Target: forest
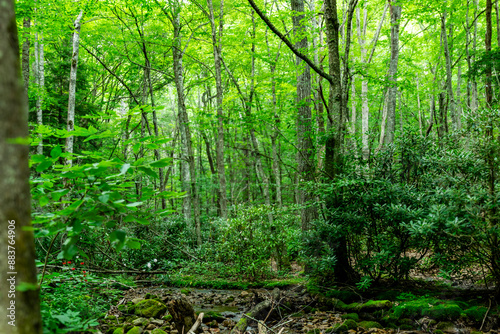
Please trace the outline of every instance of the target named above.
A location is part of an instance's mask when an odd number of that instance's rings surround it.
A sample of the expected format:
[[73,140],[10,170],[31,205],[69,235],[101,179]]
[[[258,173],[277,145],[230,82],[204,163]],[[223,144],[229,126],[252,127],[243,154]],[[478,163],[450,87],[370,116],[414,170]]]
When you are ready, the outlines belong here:
[[103,334],[244,334],[293,334],[500,333],[500,13],[498,0],[99,0],[0,0],[0,334],[98,333]]

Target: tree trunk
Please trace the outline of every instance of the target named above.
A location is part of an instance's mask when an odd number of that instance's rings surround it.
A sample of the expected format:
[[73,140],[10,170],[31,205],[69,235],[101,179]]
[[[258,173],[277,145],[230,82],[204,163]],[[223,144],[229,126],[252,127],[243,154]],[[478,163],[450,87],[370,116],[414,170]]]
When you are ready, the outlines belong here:
[[418,114],[419,126],[419,130],[420,136],[423,136],[423,121],[422,117],[421,104],[419,92],[419,79],[417,75],[416,80],[416,84],[417,102]]
[[29,82],[30,68],[29,64],[30,44],[30,28],[31,22],[29,17],[25,17],[23,20],[23,34],[24,40],[22,48],[22,69],[24,84],[25,94],[28,99]]
[[[43,126],[43,100],[45,93],[45,88],[44,84],[45,80],[44,69],[44,47],[42,34],[35,33],[35,51],[34,72],[37,93],[36,104],[37,126]],[[37,148],[37,154],[43,155],[43,136],[39,133],[39,142]]]
[[[485,45],[485,50],[488,54],[491,52],[492,36],[492,24],[491,20],[492,12],[492,0],[486,0],[486,8],[485,12],[486,22]],[[486,105],[488,109],[492,107],[493,94],[492,85],[492,70],[491,65],[487,65],[485,70],[486,76],[485,84],[486,100]]]
[[207,0],[210,15],[210,19],[212,34],[212,42],[215,67],[215,72],[217,96],[217,116],[218,124],[216,149],[219,190],[219,198],[220,214],[223,219],[227,219],[227,199],[226,182],[224,158],[224,128],[223,121],[224,117],[223,108],[223,93],[221,71],[221,55],[222,47],[220,43],[223,29],[223,0],[220,1],[219,34],[217,37],[217,30],[215,22],[213,5],[212,0]]
[[181,139],[183,150],[183,156],[182,158],[185,163],[183,167],[183,178],[185,185],[184,189],[189,194],[184,199],[184,213],[187,224],[191,223],[191,209],[194,208],[194,227],[198,245],[202,244],[201,235],[200,214],[197,187],[196,182],[195,163],[188,115],[185,104],[184,89],[183,66],[183,54],[181,42],[180,10],[176,10],[172,22],[174,26],[174,44],[173,51],[174,73],[174,80],[177,88],[178,112],[179,129],[181,134]]
[[[0,283],[0,333],[25,334],[42,334],[42,323],[40,313],[39,290],[37,283],[37,274],[35,264],[35,249],[33,233],[31,229],[31,213],[28,156],[30,146],[14,142],[16,138],[28,138],[28,111],[22,79],[20,75],[19,43],[15,22],[14,1],[7,0],[2,2],[2,8],[0,12],[0,120],[0,163],[1,167],[0,172]],[[26,290],[16,290],[22,282],[30,284],[33,288]]]
[[[362,113],[361,130],[361,146],[362,156],[364,160],[368,160],[369,156],[369,140],[368,136],[369,126],[369,117],[368,92],[368,82],[365,76],[363,76],[361,86]],[[365,65],[367,61],[366,57],[367,55],[367,51],[365,46],[365,42],[367,25],[367,8],[366,3],[363,9],[363,22],[361,22],[360,15],[360,10],[359,6],[356,10],[357,17],[356,18],[357,23],[358,41],[360,46],[361,52],[361,62]]]
[[[73,49],[71,63],[70,81],[69,88],[68,113],[67,120],[67,131],[70,132],[74,131],[75,112],[76,94],[76,86],[77,70],[79,50],[79,44],[81,25],[80,21],[83,15],[83,10],[81,10],[77,18],[74,23],[73,43],[72,41]],[[65,151],[70,154],[66,161],[66,165],[72,166],[72,157],[74,141],[74,136],[70,135],[66,140],[66,146]]]
[[397,87],[397,72],[399,52],[399,21],[401,17],[401,7],[397,5],[395,0],[390,0],[391,24],[391,56],[388,76],[389,86],[388,90],[387,113],[387,122],[385,138],[385,144],[391,144],[394,142],[395,122],[396,109]]
[[[300,58],[296,56],[297,78],[297,142],[297,160],[299,183],[306,182],[314,180],[314,174],[313,153],[314,149],[312,139],[312,126],[311,122],[312,118],[311,111],[311,78],[309,66]],[[317,209],[309,203],[314,197],[299,185],[298,195],[299,205],[302,206],[301,213],[301,224],[302,230],[307,230],[313,220],[317,218]],[[305,35],[305,26],[303,20],[305,19],[304,10],[304,0],[291,0],[291,8],[294,12],[293,19],[293,28],[295,36],[301,36]],[[298,50],[307,50],[308,46],[307,37],[304,37],[294,45]]]
[[452,85],[452,75],[451,62],[452,62],[449,48],[448,39],[446,31],[446,11],[445,9],[441,17],[441,36],[442,34],[444,52],[446,63],[446,78],[447,78],[446,82],[447,90],[449,101],[449,108],[452,119],[452,127],[454,131],[458,130],[458,124],[456,112],[456,108]]

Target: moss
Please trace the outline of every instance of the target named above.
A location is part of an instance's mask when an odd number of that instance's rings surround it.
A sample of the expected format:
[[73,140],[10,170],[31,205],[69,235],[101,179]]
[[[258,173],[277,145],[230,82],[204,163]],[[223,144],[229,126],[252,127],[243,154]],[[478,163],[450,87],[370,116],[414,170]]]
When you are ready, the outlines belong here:
[[113,332],[113,334],[124,334],[124,329],[122,328],[116,328]]
[[404,325],[410,325],[410,326],[414,324],[413,320],[406,318],[404,318],[399,320],[399,324]]
[[204,314],[203,322],[205,323],[214,321],[221,322],[225,320],[225,316],[224,318],[220,313],[212,311],[209,311]]
[[470,334],[483,334],[483,332],[479,331],[471,331]]
[[299,318],[303,316],[305,314],[301,312],[297,312],[292,314],[291,313],[290,317],[295,318]]
[[191,290],[186,288],[180,290],[181,294],[187,295],[191,293]]
[[394,316],[397,318],[405,317],[410,318],[414,318],[422,316],[427,316],[434,319],[439,320],[455,319],[459,317],[463,310],[453,301],[442,301],[432,298],[423,298],[420,299],[404,302],[394,308]]
[[436,325],[436,329],[439,330],[446,331],[447,329],[451,329],[455,327],[455,325],[451,322],[440,322]]
[[376,297],[379,300],[395,300],[401,293],[400,291],[392,290],[386,290],[388,291],[384,291],[378,294]]
[[126,313],[130,314],[134,314],[136,305],[134,304],[130,304],[127,308],[127,309]]
[[435,334],[444,334],[443,331],[438,329],[439,330],[435,330],[434,333]]
[[487,308],[483,306],[474,306],[464,311],[464,312],[469,318],[478,322],[482,321],[487,311]]
[[168,314],[164,316],[163,315],[162,319],[167,322],[170,322],[172,319],[172,315]]
[[305,306],[304,308],[304,312],[307,313],[313,313],[317,311],[317,309],[310,306]]
[[462,310],[458,305],[451,303],[442,303],[444,304],[439,304],[429,308],[422,310],[422,316],[427,316],[434,319],[441,320],[456,319],[460,317]]
[[242,317],[231,331],[231,334],[238,333],[238,332],[241,333],[245,332],[245,331],[247,327],[247,318],[243,317]]
[[139,316],[143,316],[147,318],[157,318],[161,317],[165,313],[167,309],[165,305],[159,301],[155,300],[147,299],[149,300],[144,300],[135,305],[134,313]]
[[414,326],[408,325],[400,325],[399,328],[401,330],[413,330],[414,328]]
[[141,334],[142,332],[142,328],[137,326],[136,326],[132,328],[126,333],[129,334]]
[[333,327],[333,331],[336,332],[340,333],[342,332],[346,332],[350,329],[344,324],[338,324]]
[[321,334],[321,330],[319,329],[313,329],[309,331],[308,330],[307,334]]
[[349,314],[345,314],[340,317],[343,319],[351,319],[355,321],[359,321],[359,315],[356,313],[347,313]]
[[167,334],[166,332],[158,328],[154,329],[151,333],[152,334]]
[[355,329],[359,326],[358,325],[353,319],[348,319],[344,321],[343,325],[347,327],[348,331],[350,329]]
[[123,313],[127,312],[127,306],[122,304],[123,305],[118,305],[117,309],[121,312],[125,312]]
[[223,302],[226,304],[232,303],[234,301],[235,297],[234,296],[230,296]]
[[363,321],[358,323],[358,326],[363,328],[366,329],[373,328],[377,328],[381,329],[383,328],[378,322],[372,321]]
[[387,300],[369,300],[369,301],[365,303],[360,306],[360,309],[366,312],[386,309],[390,309],[393,305],[391,301]]

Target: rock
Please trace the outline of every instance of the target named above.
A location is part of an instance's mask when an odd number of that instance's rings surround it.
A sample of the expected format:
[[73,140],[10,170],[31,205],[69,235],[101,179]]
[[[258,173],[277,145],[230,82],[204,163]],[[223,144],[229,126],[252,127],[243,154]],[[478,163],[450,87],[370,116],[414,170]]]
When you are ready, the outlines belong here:
[[140,317],[141,318],[138,318],[132,321],[132,324],[135,326],[145,326],[148,322],[148,320],[144,318]]
[[124,334],[124,329],[122,328],[116,328],[113,332],[113,334]]
[[344,321],[343,325],[345,325],[349,331],[351,329],[356,329],[358,326],[356,322],[352,319],[348,319]]
[[145,329],[148,330],[152,330],[156,328],[157,327],[153,324],[151,323],[147,325]]
[[345,314],[340,317],[343,319],[351,319],[355,321],[359,321],[359,315],[356,313],[347,313],[349,314]]
[[383,328],[378,322],[372,321],[363,321],[359,323],[358,326],[365,329],[374,328],[378,328],[382,329]]
[[168,304],[168,310],[171,315],[176,327],[178,333],[186,332],[190,330],[196,320],[196,315],[192,306],[188,300],[183,296],[171,300]]
[[436,325],[436,329],[439,330],[443,331],[445,333],[457,333],[458,331],[454,323],[450,322],[440,322]]
[[132,328],[125,334],[142,334],[143,331],[142,328],[136,326]]
[[162,317],[162,318],[166,323],[167,321],[167,323],[172,321],[172,315],[168,314]]
[[158,328],[156,329],[155,329],[150,333],[153,334],[167,334],[166,332]]
[[160,327],[161,326],[165,323],[164,322],[163,320],[155,319],[150,319],[150,323],[151,323],[155,325]]
[[118,305],[117,309],[121,312],[126,312],[127,310],[127,306],[123,304],[122,305]]
[[245,299],[250,297],[254,294],[247,291],[243,291],[240,293],[240,297]]
[[159,318],[165,314],[167,307],[162,303],[156,300],[148,299],[149,300],[144,300],[135,305],[134,314],[148,318]]
[[224,303],[227,304],[232,303],[234,301],[235,297],[233,296],[229,296],[229,297],[225,299]]

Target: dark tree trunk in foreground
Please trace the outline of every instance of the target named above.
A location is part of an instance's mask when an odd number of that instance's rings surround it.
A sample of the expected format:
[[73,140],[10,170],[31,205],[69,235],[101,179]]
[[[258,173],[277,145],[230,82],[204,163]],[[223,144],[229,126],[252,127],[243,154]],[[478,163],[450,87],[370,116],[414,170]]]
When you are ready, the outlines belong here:
[[0,313],[0,334],[35,334],[42,333],[42,327],[39,302],[39,292],[37,288],[23,292],[14,290],[21,283],[29,283],[36,286],[35,250],[33,232],[23,230],[31,225],[29,174],[28,161],[28,152],[29,146],[14,142],[16,138],[28,138],[28,123],[27,106],[21,74],[19,55],[19,48],[13,2],[9,0],[4,0],[0,12],[0,120],[0,176]]

